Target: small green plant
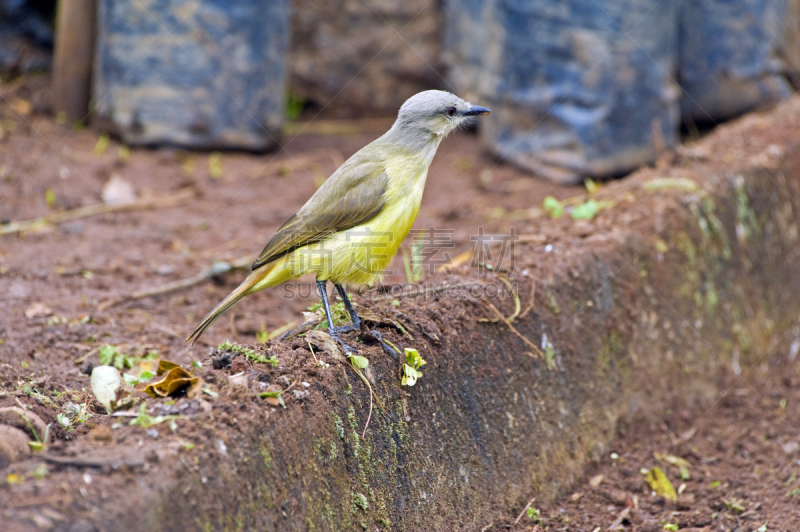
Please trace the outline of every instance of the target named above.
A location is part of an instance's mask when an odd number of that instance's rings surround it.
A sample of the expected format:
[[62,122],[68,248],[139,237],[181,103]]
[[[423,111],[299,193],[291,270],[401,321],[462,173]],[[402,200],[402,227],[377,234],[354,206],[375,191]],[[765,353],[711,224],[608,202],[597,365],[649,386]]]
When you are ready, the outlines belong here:
[[136,363],[141,360],[150,360],[158,358],[158,352],[153,350],[143,357],[131,356],[119,352],[117,346],[107,344],[99,349],[99,359],[100,365],[108,366],[112,366],[121,371],[128,369],[133,368]]
[[673,532],[677,532],[679,529],[679,525],[677,524],[665,524],[663,528],[665,530]]
[[243,356],[247,359],[255,363],[264,363],[274,366],[278,366],[280,362],[274,355],[267,356],[259,353],[254,350],[226,340],[218,346],[218,351],[229,351]]
[[564,212],[564,207],[561,202],[552,196],[547,196],[544,200],[543,206],[546,211],[550,214],[551,218],[559,218]]
[[602,207],[595,199],[590,199],[585,202],[574,207],[571,215],[574,220],[592,220]]
[[[344,303],[340,301],[330,305],[332,319],[335,326],[345,325],[345,324],[349,323],[349,315],[345,308]],[[308,307],[308,312],[317,312],[323,309],[323,303],[315,303]],[[328,327],[327,319],[324,318],[324,310],[323,312],[323,318],[315,328],[315,330],[323,329],[327,329]]]
[[544,343],[544,350],[546,366],[548,370],[553,370],[555,367],[555,353],[553,344],[545,339],[543,343]]
[[286,118],[289,120],[296,120],[301,114],[306,104],[305,100],[302,96],[295,94],[292,90],[287,90],[285,99],[286,103]]
[[56,417],[57,421],[67,432],[71,432],[75,427],[84,423],[93,416],[92,415],[88,408],[88,401],[87,401],[80,405],[69,401],[64,406],[62,412],[58,413]]
[[282,390],[278,390],[276,391],[264,392],[257,394],[262,398],[277,398],[279,404],[285,409],[285,404],[282,397]]
[[746,510],[741,500],[740,500],[735,497],[733,497],[729,500],[722,500],[728,510],[734,513],[742,513]]
[[542,520],[541,517],[541,513],[539,509],[532,507],[526,509],[526,514],[529,519],[533,520],[536,525],[541,524]]
[[353,503],[365,512],[368,510],[369,505],[366,496],[360,493],[356,494],[352,494]]
[[408,386],[414,386],[417,380],[422,377],[422,372],[418,369],[427,362],[419,355],[418,350],[411,348],[405,348],[405,362],[403,366],[403,375],[401,379],[401,385]]

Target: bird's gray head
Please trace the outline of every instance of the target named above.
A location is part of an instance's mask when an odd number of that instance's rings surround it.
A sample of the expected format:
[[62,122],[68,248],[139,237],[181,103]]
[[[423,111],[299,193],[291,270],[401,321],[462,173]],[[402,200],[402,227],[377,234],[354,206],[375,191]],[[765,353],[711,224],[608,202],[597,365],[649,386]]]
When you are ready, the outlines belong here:
[[432,136],[431,140],[440,139],[472,117],[489,113],[489,109],[471,104],[448,92],[435,90],[428,90],[417,94],[408,99],[400,108],[393,130],[403,130],[407,133],[418,135]]

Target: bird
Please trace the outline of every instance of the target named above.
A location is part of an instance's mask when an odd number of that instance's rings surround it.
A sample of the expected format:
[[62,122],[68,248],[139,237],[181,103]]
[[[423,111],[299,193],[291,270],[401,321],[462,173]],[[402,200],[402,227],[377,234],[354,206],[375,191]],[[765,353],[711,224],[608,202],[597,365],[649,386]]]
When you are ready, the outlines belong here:
[[[186,340],[193,344],[216,319],[245,296],[313,272],[326,317],[329,334],[348,352],[358,352],[340,338],[342,333],[360,329],[361,321],[344,289],[371,286],[381,281],[384,272],[413,225],[419,211],[429,167],[441,142],[448,134],[475,116],[491,113],[490,109],[470,103],[447,91],[427,90],[414,95],[403,103],[391,128],[384,134],[351,156],[323,183],[306,203],[280,227],[251,266],[251,271],[241,284],[208,313]],[[334,326],[327,291],[328,281],[334,283],[352,322],[346,326]]]

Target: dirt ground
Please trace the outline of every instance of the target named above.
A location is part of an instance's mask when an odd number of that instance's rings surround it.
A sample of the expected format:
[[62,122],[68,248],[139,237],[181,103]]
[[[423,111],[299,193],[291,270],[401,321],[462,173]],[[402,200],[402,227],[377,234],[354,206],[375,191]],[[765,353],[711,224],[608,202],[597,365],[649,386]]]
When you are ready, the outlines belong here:
[[[491,526],[486,530],[578,530],[582,531],[609,530],[657,531],[664,530],[751,531],[759,530],[788,531],[800,530],[800,441],[797,429],[800,419],[800,364],[780,356],[764,361],[763,371],[758,368],[742,374],[712,406],[667,414],[659,425],[639,418],[622,423],[608,455],[588,465],[583,478],[565,495],[547,506],[531,502],[532,514],[524,512],[521,518]],[[656,467],[665,472],[678,495],[677,502],[671,502],[654,492],[645,480],[645,471]],[[689,463],[677,465],[667,456],[682,458]]]
[[[147,429],[107,417],[89,393],[89,375],[102,345],[115,345],[120,353],[136,356],[151,353],[189,368],[195,360],[204,365],[196,374],[212,386],[241,371],[256,371],[266,391],[290,374],[294,383],[314,379],[317,373],[303,342],[287,342],[279,348],[288,355],[279,369],[213,350],[224,340],[250,345],[275,331],[303,320],[301,312],[318,301],[310,279],[247,297],[189,348],[183,341],[199,320],[243,278],[244,271],[228,273],[164,295],[131,299],[131,295],[201,275],[216,261],[236,262],[258,253],[273,233],[347,157],[389,127],[392,118],[333,126],[333,132],[321,132],[318,123],[296,125],[277,154],[191,153],[174,149],[130,150],[87,129],[57,123],[47,112],[47,78],[32,78],[17,88],[0,87],[0,218],[4,224],[103,203],[112,194],[130,194],[125,188],[108,189],[109,180],[129,182],[138,201],[155,201],[156,207],[101,214],[0,236],[0,407],[25,405],[51,425],[52,449],[64,449],[66,443],[100,458],[106,441],[136,440],[149,453],[167,446],[187,448],[192,433],[171,434],[163,425]],[[624,530],[700,529],[727,530],[800,530],[797,424],[800,420],[800,379],[794,362],[776,359],[766,372],[733,382],[728,393],[709,409],[666,413],[662,425],[634,419],[621,426],[613,455],[592,464],[568,495],[547,506],[531,505],[539,514],[487,525],[486,530],[598,530],[616,523]],[[556,187],[499,164],[481,151],[475,135],[460,131],[444,142],[430,171],[417,229],[436,228],[437,258],[455,259],[474,247],[471,237],[480,232],[503,234],[542,216],[542,200],[549,195],[562,199],[584,192],[582,187]],[[72,468],[79,495],[47,485],[47,473],[68,466],[51,462],[43,469],[29,461],[0,470],[0,489],[7,516],[27,520],[33,529],[64,529],[66,507],[85,513],[84,529],[91,530],[91,498],[111,497],[122,481],[105,467],[86,475]],[[227,387],[222,401],[212,406],[205,399],[151,400],[148,405],[151,415],[202,415],[217,436],[234,430],[226,414],[237,412],[235,390]],[[660,466],[681,493],[676,505],[652,494],[640,470]],[[373,305],[366,297],[355,297],[361,308],[380,316],[396,316],[389,300]],[[653,457],[655,452],[689,460],[688,477],[683,481],[677,468]],[[407,277],[400,255],[385,283],[406,283]],[[56,417],[72,409],[92,415],[64,426]],[[27,509],[48,500],[63,509],[40,514]],[[381,349],[374,345],[367,349],[377,356]]]

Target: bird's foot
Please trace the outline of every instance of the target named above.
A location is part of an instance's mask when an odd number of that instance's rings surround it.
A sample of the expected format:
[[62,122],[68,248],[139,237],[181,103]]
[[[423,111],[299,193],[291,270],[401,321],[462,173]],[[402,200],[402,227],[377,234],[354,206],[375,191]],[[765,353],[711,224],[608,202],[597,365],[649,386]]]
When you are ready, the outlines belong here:
[[349,325],[334,327],[332,331],[331,332],[336,335],[343,333],[355,331],[359,331],[360,329],[356,326],[352,324]]
[[343,342],[343,340],[338,336],[338,332],[334,331],[329,331],[329,335],[342,347],[346,354],[359,353],[356,349],[349,345]]
[[396,350],[383,341],[382,336],[378,331],[369,329],[364,327],[359,337],[363,340],[369,340],[380,343],[381,346],[384,351],[392,356],[396,359],[398,359],[399,355]]

